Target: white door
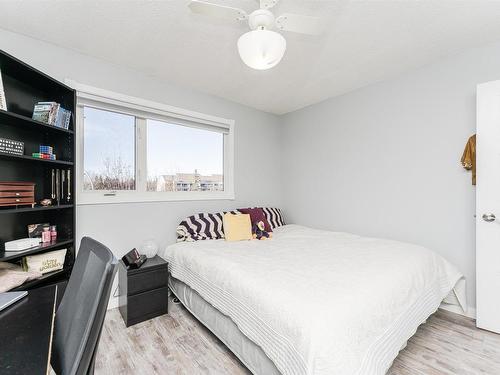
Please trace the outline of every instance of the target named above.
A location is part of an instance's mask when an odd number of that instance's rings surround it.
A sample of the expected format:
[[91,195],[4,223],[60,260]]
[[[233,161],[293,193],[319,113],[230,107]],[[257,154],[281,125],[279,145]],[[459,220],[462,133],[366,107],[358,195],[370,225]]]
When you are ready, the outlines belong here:
[[476,248],[477,312],[477,327],[500,333],[500,81],[494,81],[478,85],[477,94],[477,121],[476,154],[477,179],[476,194]]

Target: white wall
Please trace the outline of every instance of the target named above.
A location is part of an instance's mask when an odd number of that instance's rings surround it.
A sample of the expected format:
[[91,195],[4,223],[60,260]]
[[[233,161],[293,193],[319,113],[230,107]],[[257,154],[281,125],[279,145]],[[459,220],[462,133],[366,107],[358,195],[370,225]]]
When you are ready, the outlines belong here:
[[310,226],[406,241],[426,246],[440,253],[454,264],[467,276],[468,284],[469,306],[475,306],[475,189],[471,184],[471,175],[460,166],[460,159],[467,138],[475,132],[475,93],[477,83],[500,79],[500,43],[454,56],[405,75],[287,114],[283,119],[284,201],[285,213],[291,221]]
[[316,227],[396,239],[421,244],[439,252],[455,264],[468,278],[469,306],[475,306],[474,189],[470,183],[470,174],[462,169],[459,160],[466,140],[475,130],[475,84],[500,78],[500,44],[492,45],[455,56],[394,79],[373,85],[283,116],[277,117],[208,95],[162,83],[150,76],[0,29],[0,48],[37,67],[60,80],[67,78],[102,88],[236,120],[235,145],[235,201],[209,201],[79,206],[77,214],[78,236],[89,235],[105,243],[119,256],[148,238],[155,238],[163,246],[174,241],[174,228],[181,218],[198,211],[212,211],[256,204],[282,206],[289,221]]
[[107,245],[119,257],[148,238],[155,238],[162,246],[175,241],[175,228],[182,218],[197,212],[211,211],[256,205],[272,205],[281,206],[280,173],[280,152],[278,147],[280,140],[280,126],[278,117],[209,95],[163,83],[153,77],[46,43],[9,32],[0,29],[0,48],[52,76],[62,81],[67,78],[89,85],[212,115],[235,120],[235,201],[230,200],[100,205],[79,206],[77,212],[77,234],[79,238],[84,235],[93,237]]

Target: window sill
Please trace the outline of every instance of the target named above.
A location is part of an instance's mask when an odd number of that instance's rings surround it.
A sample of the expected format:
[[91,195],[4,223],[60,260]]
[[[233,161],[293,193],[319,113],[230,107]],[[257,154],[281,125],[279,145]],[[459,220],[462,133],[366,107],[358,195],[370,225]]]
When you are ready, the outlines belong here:
[[135,203],[160,202],[191,201],[227,200],[234,200],[235,196],[234,192],[228,192],[210,192],[206,193],[190,192],[174,192],[170,193],[158,192],[143,193],[119,192],[114,196],[105,196],[103,192],[81,192],[77,197],[77,205],[93,205],[112,204]]

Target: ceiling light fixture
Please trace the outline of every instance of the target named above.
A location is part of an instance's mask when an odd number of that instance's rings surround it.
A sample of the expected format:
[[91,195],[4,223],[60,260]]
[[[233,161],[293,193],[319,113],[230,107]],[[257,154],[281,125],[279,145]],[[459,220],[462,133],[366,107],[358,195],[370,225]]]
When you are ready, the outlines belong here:
[[244,63],[251,68],[259,70],[264,70],[269,69],[277,65],[283,57],[286,49],[286,39],[279,33],[261,28],[243,34],[240,38],[239,37],[237,44],[239,55]]
[[280,31],[286,31],[310,35],[320,35],[323,31],[323,24],[318,17],[301,15],[290,13],[285,13],[276,18],[270,9],[277,5],[279,0],[259,0],[260,8],[248,14],[242,9],[211,3],[204,0],[191,0],[189,7],[193,13],[216,17],[238,22],[247,20],[251,31],[244,34],[238,39],[237,46],[239,54],[244,63],[251,68],[259,70],[264,70],[272,68],[278,64],[283,58],[287,45],[285,38],[277,32],[270,30],[274,28]]

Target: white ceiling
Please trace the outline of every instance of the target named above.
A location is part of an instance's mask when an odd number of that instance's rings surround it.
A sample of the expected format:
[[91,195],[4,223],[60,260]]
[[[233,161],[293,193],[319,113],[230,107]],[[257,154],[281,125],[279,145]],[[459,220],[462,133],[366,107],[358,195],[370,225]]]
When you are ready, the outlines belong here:
[[[222,21],[190,13],[187,0],[158,1],[98,1],[86,0],[56,1],[0,0],[0,27],[46,41],[150,74],[172,83],[189,87],[269,112],[283,114],[398,74],[468,48],[500,40],[500,1],[449,1],[445,0],[353,1],[344,0],[318,1],[283,0],[274,9],[275,13],[290,12],[325,17],[328,30],[321,38],[285,33],[288,47],[284,58],[278,66],[268,71],[253,71],[240,61],[236,47],[237,38],[248,29],[245,25]],[[250,12],[258,7],[255,0],[209,0],[221,4],[240,7]]]

